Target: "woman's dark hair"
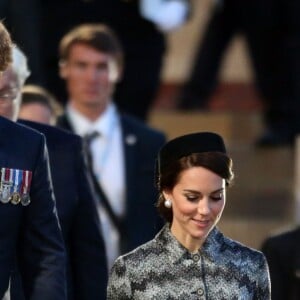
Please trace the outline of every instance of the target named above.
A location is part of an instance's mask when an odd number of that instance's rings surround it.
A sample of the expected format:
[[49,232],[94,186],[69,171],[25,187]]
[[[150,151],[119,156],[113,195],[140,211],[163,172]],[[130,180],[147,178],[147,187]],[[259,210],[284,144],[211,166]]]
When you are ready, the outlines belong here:
[[173,217],[172,209],[165,207],[164,203],[165,199],[162,192],[165,190],[172,190],[179,180],[181,175],[183,171],[193,167],[203,167],[215,173],[225,180],[227,186],[231,184],[234,176],[232,169],[232,161],[226,154],[219,152],[203,152],[201,153],[194,153],[188,156],[185,156],[160,170],[160,174],[158,174],[157,185],[158,190],[160,194],[157,204],[157,207],[160,214],[167,222],[171,222]]

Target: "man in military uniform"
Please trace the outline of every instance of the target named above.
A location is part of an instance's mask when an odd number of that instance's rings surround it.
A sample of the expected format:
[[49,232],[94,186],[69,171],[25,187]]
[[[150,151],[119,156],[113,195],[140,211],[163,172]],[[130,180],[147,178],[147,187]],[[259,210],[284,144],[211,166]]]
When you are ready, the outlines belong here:
[[[50,167],[58,214],[59,219],[67,252],[67,299],[104,299],[106,293],[107,271],[105,252],[103,240],[101,234],[99,221],[92,194],[85,171],[80,137],[74,135],[57,128],[34,122],[22,121],[18,120],[24,124],[31,127],[41,132],[45,135],[49,153],[50,163]],[[9,78],[6,84],[17,87],[16,90],[14,101],[8,105],[0,113],[10,119],[15,119],[16,114],[19,110],[21,102],[20,95],[23,84],[29,73],[26,58],[18,48],[13,49],[12,66],[8,72]],[[13,275],[13,279],[11,283],[11,295],[12,299],[22,299],[20,286],[20,282],[17,270]]]
[[[43,135],[15,123],[15,115],[11,121],[6,118],[0,117],[0,130],[1,134],[0,151],[0,165],[1,169],[0,184],[1,195],[0,200],[0,217],[1,221],[0,234],[0,298],[2,298],[9,285],[9,280],[12,269],[17,264],[21,276],[24,299],[36,300],[40,299],[47,300],[54,300],[66,299],[65,266],[65,251],[57,217],[48,163],[48,154]],[[9,76],[8,69],[5,69],[11,55],[11,44],[3,48],[3,38],[7,38],[7,35],[2,36],[3,28],[1,25],[0,32],[1,58],[7,58],[1,61],[0,69],[5,70],[0,78],[0,109],[2,113],[15,98],[16,85],[8,84]]]

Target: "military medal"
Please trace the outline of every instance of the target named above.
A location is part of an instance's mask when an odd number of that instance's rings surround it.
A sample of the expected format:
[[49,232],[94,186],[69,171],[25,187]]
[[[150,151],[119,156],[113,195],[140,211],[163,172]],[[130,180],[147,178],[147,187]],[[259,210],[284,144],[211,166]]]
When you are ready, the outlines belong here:
[[29,194],[27,193],[26,193],[22,195],[21,198],[21,203],[24,207],[25,206],[29,205],[31,201],[30,198]]
[[14,186],[13,184],[13,191],[10,196],[10,202],[15,205],[19,204],[21,200],[21,197],[18,191],[21,189],[20,184],[22,180],[22,171],[17,169],[16,170],[12,170]]
[[11,200],[9,200],[10,194],[10,189],[11,185],[8,183],[4,183],[2,184],[1,197],[1,202],[3,203],[7,203]]
[[1,176],[0,195],[0,201],[3,203],[7,203],[10,201],[11,189],[13,185],[12,178],[12,174],[11,169],[7,168],[2,168],[1,171]]
[[0,202],[5,203],[11,203],[15,205],[20,203],[24,206],[27,206],[30,202],[30,198],[29,194],[31,181],[32,177],[32,171],[25,171],[17,169],[1,168],[0,183]]
[[32,172],[30,171],[25,171],[24,170],[23,175],[22,183],[21,194],[22,192],[20,200],[22,205],[25,206],[29,205],[31,201],[30,198],[29,193],[32,176]]
[[21,198],[19,194],[20,193],[14,192],[13,192],[10,197],[10,199],[9,197],[11,203],[15,205],[19,203],[20,203]]

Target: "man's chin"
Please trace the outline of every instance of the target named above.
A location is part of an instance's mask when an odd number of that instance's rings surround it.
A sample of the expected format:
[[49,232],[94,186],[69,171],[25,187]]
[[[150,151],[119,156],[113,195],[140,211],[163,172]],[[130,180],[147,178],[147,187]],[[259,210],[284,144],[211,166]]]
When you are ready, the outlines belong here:
[[88,106],[95,107],[96,107],[102,104],[101,98],[100,100],[99,97],[85,97],[82,102],[83,103]]

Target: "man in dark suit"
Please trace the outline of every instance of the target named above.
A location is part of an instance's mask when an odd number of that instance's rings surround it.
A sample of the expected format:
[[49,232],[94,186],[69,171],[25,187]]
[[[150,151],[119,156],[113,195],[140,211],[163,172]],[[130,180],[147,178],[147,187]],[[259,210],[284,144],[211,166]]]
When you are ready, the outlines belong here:
[[94,199],[91,190],[84,165],[81,138],[73,134],[57,128],[43,124],[23,120],[19,120],[21,123],[37,130],[45,135],[49,153],[50,167],[57,209],[68,256],[67,274],[68,284],[68,299],[105,299],[107,279],[107,269],[104,244],[102,237]]
[[[65,79],[69,97],[67,107],[64,115],[58,118],[58,126],[65,128],[85,137],[89,143],[92,159],[90,168],[96,191],[99,197],[98,213],[99,213],[110,267],[117,256],[132,249],[153,237],[157,230],[156,224],[157,214],[154,206],[156,199],[156,192],[154,186],[154,173],[155,157],[165,138],[162,133],[150,128],[132,117],[120,114],[117,110],[112,100],[113,90],[120,76],[123,64],[123,54],[117,38],[107,26],[101,25],[81,25],[65,35],[60,44],[60,75]],[[90,139],[91,135],[94,139]]]
[[[0,189],[0,217],[1,221],[0,236],[0,296],[1,300],[8,287],[10,275],[16,263],[20,272],[25,299],[38,300],[66,299],[65,264],[65,251],[57,217],[48,163],[48,154],[43,135],[15,123],[15,116],[11,115],[11,121],[0,116],[0,130],[1,134],[0,151],[1,172]],[[11,66],[0,76],[0,109],[1,113],[13,105],[18,87],[10,82],[11,74]],[[7,57],[7,53],[0,53],[2,55]]]
[[299,226],[268,238],[263,242],[262,250],[266,257],[269,265],[271,281],[271,292],[273,300],[280,300],[284,299],[289,300],[296,300],[300,299],[300,228]]
[[[41,132],[46,136],[46,140],[49,152],[51,174],[59,219],[67,252],[67,279],[68,299],[104,299],[106,292],[107,270],[104,243],[101,234],[99,220],[96,212],[95,203],[84,165],[81,138],[58,128],[24,120],[20,122]],[[10,71],[10,79],[9,84],[17,86],[15,104],[11,109],[6,105],[6,114],[2,111],[3,115],[9,118],[15,115],[15,111],[19,111],[20,101],[17,96],[21,93],[22,85],[22,76],[29,73],[27,68],[26,59],[19,49],[15,48],[13,51],[13,60],[12,67]],[[14,275],[11,285],[11,299],[22,299],[20,295],[20,289],[16,286],[17,274]]]

